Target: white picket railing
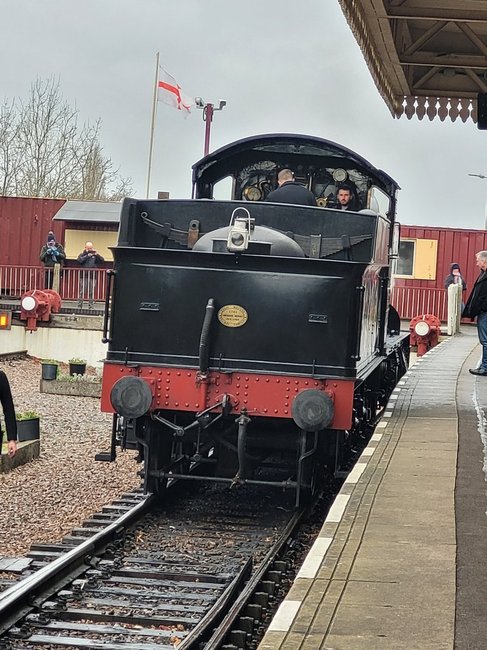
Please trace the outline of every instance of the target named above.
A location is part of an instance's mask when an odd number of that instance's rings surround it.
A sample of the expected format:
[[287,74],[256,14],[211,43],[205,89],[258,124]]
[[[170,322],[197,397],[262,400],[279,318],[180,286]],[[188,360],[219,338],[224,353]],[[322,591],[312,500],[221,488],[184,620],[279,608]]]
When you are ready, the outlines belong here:
[[[5,300],[12,299],[18,299],[25,293],[32,290],[50,288],[51,278],[44,267],[22,266],[12,266],[0,265],[0,297]],[[89,269],[68,267],[61,270],[59,281],[59,292],[62,300],[78,300],[82,281],[84,284],[88,279],[94,281],[93,292],[93,301],[105,301],[106,275],[106,269]]]
[[391,303],[398,312],[401,319],[408,320],[420,315],[427,314],[432,314],[436,316],[443,322],[447,322],[447,293],[445,289],[431,288],[422,288],[407,286],[396,286],[392,289],[391,296]]

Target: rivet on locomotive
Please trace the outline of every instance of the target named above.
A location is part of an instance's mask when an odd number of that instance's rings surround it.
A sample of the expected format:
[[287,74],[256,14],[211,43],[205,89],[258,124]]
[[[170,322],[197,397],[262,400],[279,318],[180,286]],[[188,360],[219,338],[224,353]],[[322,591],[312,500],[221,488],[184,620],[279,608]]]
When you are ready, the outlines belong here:
[[[323,471],[343,472],[347,449],[354,446],[355,438],[369,431],[408,364],[408,332],[401,334],[399,316],[389,304],[391,261],[396,253],[398,226],[395,222],[397,182],[354,152],[322,138],[288,134],[277,134],[245,138],[206,156],[193,166],[193,198],[189,200],[124,200],[117,244],[114,250],[114,270],[108,273],[105,338],[109,345],[103,372],[102,411],[114,413],[110,453],[97,455],[101,460],[114,460],[117,446],[139,449],[146,491],[160,493],[175,479],[227,482],[232,485],[259,484],[294,490],[298,506],[314,492]],[[291,168],[297,180],[315,194],[318,207],[268,202],[264,198],[276,187],[278,171]],[[342,183],[353,193],[355,211],[341,210],[335,198]],[[229,188],[227,201],[215,199],[222,187]]]

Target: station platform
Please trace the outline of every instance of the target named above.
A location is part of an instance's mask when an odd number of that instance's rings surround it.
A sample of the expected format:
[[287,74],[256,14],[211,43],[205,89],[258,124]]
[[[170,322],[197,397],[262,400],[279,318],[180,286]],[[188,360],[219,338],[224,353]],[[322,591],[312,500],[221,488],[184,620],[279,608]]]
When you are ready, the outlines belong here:
[[467,370],[478,365],[480,348],[475,327],[463,327],[461,333],[441,343],[412,365],[395,390],[370,442],[346,480],[328,513],[320,533],[298,573],[291,589],[279,608],[259,646],[259,650],[447,650],[481,650],[487,648],[487,538],[486,453],[487,435],[484,428],[487,405],[487,377],[472,376]]

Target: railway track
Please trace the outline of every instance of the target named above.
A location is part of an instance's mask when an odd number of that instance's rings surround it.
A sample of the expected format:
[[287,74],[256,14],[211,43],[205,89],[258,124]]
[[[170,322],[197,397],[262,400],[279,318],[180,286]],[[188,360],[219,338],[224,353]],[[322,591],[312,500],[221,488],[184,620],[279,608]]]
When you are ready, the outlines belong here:
[[[0,594],[0,648],[10,650],[77,648],[140,650],[203,648],[241,648],[256,633],[284,581],[288,580],[289,562],[282,557],[293,545],[292,541],[305,513],[293,511],[289,495],[275,492],[270,495],[251,489],[231,491],[221,486],[202,486],[194,493],[180,495],[170,503],[157,504],[154,498],[135,494],[99,513],[66,538],[62,545],[36,545],[31,551],[33,573]],[[208,503],[213,504],[209,514]]]

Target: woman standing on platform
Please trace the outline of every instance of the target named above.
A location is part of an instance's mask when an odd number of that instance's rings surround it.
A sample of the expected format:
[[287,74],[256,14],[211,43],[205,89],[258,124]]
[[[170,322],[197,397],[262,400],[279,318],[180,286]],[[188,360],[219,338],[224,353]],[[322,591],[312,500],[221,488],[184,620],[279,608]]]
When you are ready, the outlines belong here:
[[465,291],[467,287],[466,283],[462,275],[459,264],[453,263],[451,266],[450,273],[445,280],[445,288],[447,289],[452,284],[462,284],[462,291]]
[[467,287],[466,283],[463,277],[458,263],[453,263],[451,266],[450,273],[445,280],[445,289],[448,291],[449,286],[453,284],[462,284],[462,289],[461,309],[463,313],[464,305],[463,292],[465,292]]
[[[15,412],[11,391],[8,379],[4,371],[0,371],[0,400],[3,410],[7,436],[8,446],[8,454],[11,458],[14,456],[17,450],[17,428]],[[1,453],[3,433],[0,426],[0,453]]]

